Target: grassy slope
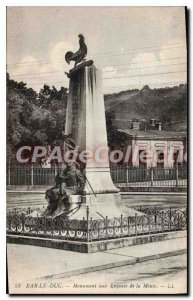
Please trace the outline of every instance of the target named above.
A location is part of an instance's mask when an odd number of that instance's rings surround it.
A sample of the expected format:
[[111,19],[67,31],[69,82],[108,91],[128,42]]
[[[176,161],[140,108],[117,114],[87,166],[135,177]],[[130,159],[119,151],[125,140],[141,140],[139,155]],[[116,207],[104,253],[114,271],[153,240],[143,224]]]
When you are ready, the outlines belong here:
[[152,89],[145,87],[140,90],[125,91],[117,94],[107,95],[105,97],[105,108],[107,112],[113,114],[113,121],[114,125],[118,128],[130,128],[130,122],[134,117],[140,120],[144,119],[148,120],[152,118],[155,118],[159,120],[163,123],[163,129],[168,130],[182,130],[186,129],[187,125],[187,85],[181,85],[170,88],[166,88]]

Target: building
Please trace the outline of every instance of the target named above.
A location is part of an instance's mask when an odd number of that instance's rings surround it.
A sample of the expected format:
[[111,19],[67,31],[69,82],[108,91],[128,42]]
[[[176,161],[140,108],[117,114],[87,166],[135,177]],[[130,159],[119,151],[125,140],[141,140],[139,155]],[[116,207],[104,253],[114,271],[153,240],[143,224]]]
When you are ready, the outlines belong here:
[[[150,167],[154,167],[171,168],[177,163],[181,165],[186,163],[186,146],[187,136],[186,132],[169,131],[161,130],[161,122],[156,122],[153,118],[150,123],[150,129],[152,127],[155,129],[151,129],[140,130],[139,122],[134,119],[132,124],[131,129],[119,129],[118,132],[124,136],[125,142],[124,148],[129,146],[131,148],[131,152],[129,162],[132,166],[137,167],[143,166],[148,168]],[[149,128],[149,124],[147,127]]]

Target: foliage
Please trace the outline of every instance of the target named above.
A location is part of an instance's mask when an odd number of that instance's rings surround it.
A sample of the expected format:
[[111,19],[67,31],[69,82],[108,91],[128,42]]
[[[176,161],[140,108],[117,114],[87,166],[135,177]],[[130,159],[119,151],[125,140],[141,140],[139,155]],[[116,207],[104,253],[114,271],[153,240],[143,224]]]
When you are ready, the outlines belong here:
[[9,158],[16,152],[19,147],[26,145],[32,146],[37,145],[52,145],[59,134],[64,130],[65,122],[65,114],[67,102],[67,88],[62,87],[58,90],[53,86],[44,85],[39,94],[31,88],[27,88],[25,82],[17,82],[10,79],[9,74],[7,74],[7,154]]

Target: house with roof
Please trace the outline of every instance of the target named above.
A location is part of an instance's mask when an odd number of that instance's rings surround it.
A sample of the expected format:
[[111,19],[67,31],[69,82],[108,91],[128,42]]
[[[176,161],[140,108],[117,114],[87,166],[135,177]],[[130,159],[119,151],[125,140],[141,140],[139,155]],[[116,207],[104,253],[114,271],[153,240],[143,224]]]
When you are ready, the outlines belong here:
[[187,132],[170,131],[162,130],[161,126],[162,124],[154,119],[150,120],[150,124],[146,124],[143,131],[140,128],[140,122],[137,120],[133,120],[132,125],[130,129],[118,129],[119,134],[124,136],[125,142],[124,147],[131,148],[129,163],[134,167],[138,167],[142,166],[147,168],[152,167],[172,168],[176,163],[180,165],[186,163],[186,157],[185,157],[187,146]]

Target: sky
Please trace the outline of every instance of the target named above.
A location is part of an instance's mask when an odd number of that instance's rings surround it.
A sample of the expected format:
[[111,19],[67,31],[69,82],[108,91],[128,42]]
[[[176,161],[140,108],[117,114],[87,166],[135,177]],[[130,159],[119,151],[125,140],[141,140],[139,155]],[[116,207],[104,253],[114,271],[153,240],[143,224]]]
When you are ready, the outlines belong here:
[[69,83],[68,79],[64,73],[73,67],[74,61],[69,66],[64,59],[65,53],[70,50],[74,52],[78,50],[78,34],[83,33],[88,49],[87,59],[93,59],[96,67],[101,69],[103,78],[103,90],[105,94],[129,89],[140,88],[147,84],[152,88],[177,85],[186,82],[186,36],[184,7],[58,7],[34,7],[7,7],[7,69],[12,79],[26,82],[28,86],[38,91],[42,88],[44,83],[57,88],[68,87]]

